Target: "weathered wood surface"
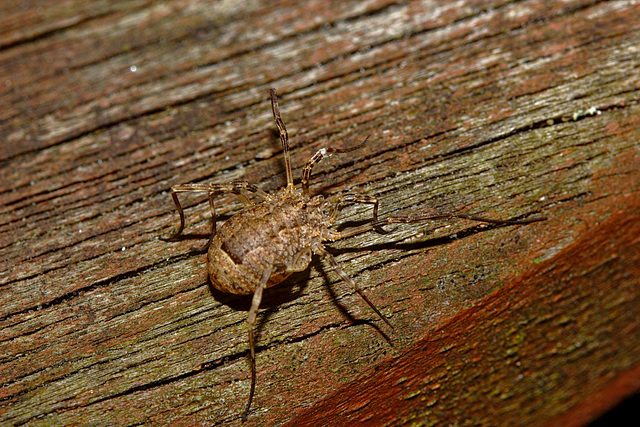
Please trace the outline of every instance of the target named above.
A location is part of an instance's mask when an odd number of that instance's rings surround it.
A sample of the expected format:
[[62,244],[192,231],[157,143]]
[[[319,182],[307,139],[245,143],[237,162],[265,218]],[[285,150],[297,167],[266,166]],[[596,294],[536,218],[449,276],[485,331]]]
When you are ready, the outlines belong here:
[[[391,235],[368,234],[332,244],[331,251],[395,325],[389,331],[351,290],[320,263],[267,293],[259,320],[258,389],[248,425],[303,424],[334,410],[334,422],[444,422],[489,424],[587,422],[639,387],[638,210],[640,203],[640,28],[640,7],[631,2],[326,2],[289,3],[229,2],[32,2],[26,9],[0,4],[0,206],[0,425],[237,424],[249,390],[245,318],[250,300],[210,291],[202,257],[188,253],[206,237],[208,210],[203,198],[187,198],[188,239],[170,244],[158,239],[174,231],[177,218],[167,191],[174,183],[248,180],[271,192],[281,188],[285,179],[279,144],[269,110],[268,87],[278,87],[283,117],[290,133],[295,177],[312,153],[326,145],[346,147],[371,135],[365,147],[351,154],[328,158],[314,171],[311,190],[329,193],[351,189],[380,197],[382,215],[459,209],[498,218],[545,213],[549,221],[522,227],[484,228],[462,221],[400,228]],[[233,197],[220,197],[219,213],[228,217],[241,207]],[[368,208],[345,209],[344,222],[367,218]],[[416,373],[400,382],[404,368]]]
[[[471,309],[464,310],[447,323],[410,347],[402,356],[379,365],[375,372],[360,380],[358,388],[345,388],[290,424],[298,426],[337,425],[369,425],[374,416],[378,425],[408,424],[419,419],[423,424],[454,425],[461,419],[480,425],[495,425],[497,420],[506,425],[533,425],[543,421],[559,426],[583,425],[623,397],[640,388],[640,374],[637,364],[637,341],[627,337],[639,335],[637,282],[640,275],[640,203],[616,214],[602,225],[595,227],[593,235],[586,235],[533,272],[516,279],[484,299]],[[602,247],[616,248],[602,258]]]

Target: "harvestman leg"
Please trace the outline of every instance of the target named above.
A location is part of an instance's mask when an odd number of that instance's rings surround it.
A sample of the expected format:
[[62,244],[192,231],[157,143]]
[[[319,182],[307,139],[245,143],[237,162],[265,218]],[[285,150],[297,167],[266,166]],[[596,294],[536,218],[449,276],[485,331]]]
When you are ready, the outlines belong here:
[[389,217],[375,221],[340,232],[332,233],[331,240],[337,240],[357,235],[386,225],[395,224],[407,224],[427,221],[457,218],[499,225],[523,225],[546,220],[546,217],[537,217],[525,220],[516,220],[514,219],[500,220],[491,219],[472,215],[453,213],[445,213],[441,214],[422,215]]
[[[538,217],[526,220],[495,220],[471,215],[447,213],[447,214],[426,215],[395,217],[389,217],[382,219],[376,219],[369,223],[351,229],[343,232],[333,232],[327,236],[328,240],[337,240],[363,233],[368,231],[381,229],[383,225],[398,224],[406,224],[432,220],[436,220],[457,218],[501,225],[521,225],[546,220],[546,217]],[[353,279],[350,278],[340,267],[336,259],[319,243],[312,247],[314,253],[318,254],[327,260],[334,271],[360,295],[363,299],[380,318],[392,328],[394,328],[383,315],[365,295]]]
[[250,310],[247,318],[250,353],[251,382],[249,398],[244,412],[242,416],[242,420],[245,421],[249,413],[255,390],[256,378],[255,348],[253,332],[253,328],[256,320],[258,310],[261,303],[263,292],[270,277],[272,270],[272,266],[264,271],[259,284],[254,293]]
[[301,185],[304,195],[309,196],[309,182],[312,170],[315,164],[316,164],[325,156],[329,156],[335,153],[339,153],[339,154],[351,152],[364,146],[369,137],[368,135],[363,142],[353,147],[345,149],[339,149],[331,147],[327,148],[322,148],[308,160],[303,169],[301,181]]
[[271,196],[253,184],[245,181],[236,181],[231,183],[209,184],[182,184],[171,187],[171,195],[178,212],[180,219],[180,225],[177,231],[168,238],[168,240],[174,239],[180,235],[184,229],[185,223],[184,213],[178,198],[178,193],[207,193],[210,209],[212,216],[212,228],[211,235],[206,245],[199,249],[198,252],[206,252],[215,234],[217,218],[213,198],[216,194],[227,193],[235,193],[247,208],[255,204],[248,198],[251,193],[256,194],[266,200],[273,200]]
[[[258,310],[261,303],[263,292],[270,277],[273,267],[264,271],[259,284],[254,293],[250,310],[247,319],[249,341],[250,353],[251,385],[248,402],[241,420],[245,421],[249,413],[255,390],[256,378],[255,346],[253,332]],[[301,271],[308,266],[308,261],[304,262],[300,265],[300,260],[307,254],[311,255],[311,247],[306,247],[299,252],[294,258],[292,266],[293,271]]]
[[313,252],[327,260],[330,265],[332,270],[336,272],[341,278],[344,281],[351,286],[370,307],[389,327],[393,329],[393,327],[383,314],[375,306],[366,296],[362,290],[351,277],[348,276],[340,267],[336,259],[320,244],[315,244],[313,247]]
[[286,189],[289,191],[293,191],[294,187],[290,157],[288,139],[288,133],[280,114],[276,90],[271,87],[270,92],[272,111],[275,123],[278,130],[283,150],[287,181],[287,185]]
[[[270,91],[271,104],[274,121],[278,130],[283,150],[287,180],[287,189],[292,191],[294,187],[291,165],[287,130],[280,113],[276,90],[272,88]],[[304,195],[309,196],[309,182],[311,173],[313,166],[321,160],[325,156],[329,156],[335,153],[348,153],[364,146],[369,137],[367,136],[364,141],[356,146],[345,149],[339,149],[331,147],[320,149],[312,158],[308,160],[303,169],[301,183],[302,190]]]
[[[378,221],[379,200],[375,197],[353,193],[348,193],[341,195],[337,195],[330,198],[328,202],[334,205],[334,208],[330,215],[334,220],[347,203],[359,204],[369,204],[373,205],[373,221],[374,223]],[[373,228],[378,232],[382,234],[390,233],[379,226]]]

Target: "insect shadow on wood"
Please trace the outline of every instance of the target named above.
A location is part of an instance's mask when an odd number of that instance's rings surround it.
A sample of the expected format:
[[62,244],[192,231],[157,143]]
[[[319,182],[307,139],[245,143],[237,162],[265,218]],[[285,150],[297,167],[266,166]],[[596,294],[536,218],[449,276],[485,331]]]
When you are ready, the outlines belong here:
[[[384,323],[393,328],[391,324],[357,284],[339,265],[334,256],[325,249],[323,242],[331,242],[368,232],[389,233],[384,227],[393,224],[407,224],[456,218],[499,225],[519,225],[541,221],[546,218],[495,220],[462,213],[442,213],[378,218],[379,204],[378,198],[353,192],[325,197],[321,195],[310,196],[309,183],[313,167],[322,159],[331,155],[351,152],[364,146],[366,139],[359,145],[345,149],[329,147],[323,148],[308,160],[302,171],[300,189],[296,188],[293,181],[287,130],[281,117],[275,89],[270,89],[271,105],[274,119],[282,144],[287,183],[285,188],[275,195],[268,194],[253,184],[245,181],[235,181],[228,183],[196,184],[182,184],[171,187],[171,194],[179,215],[180,223],[178,230],[167,240],[173,240],[182,234],[185,224],[184,213],[178,197],[179,193],[203,193],[207,195],[212,218],[211,233],[207,243],[199,251],[208,253],[207,269],[212,286],[223,292],[242,295],[253,295],[247,318],[251,382],[249,396],[241,419],[246,420],[250,410],[256,386],[256,374],[254,326],[265,289],[278,285],[293,273],[303,271],[308,268],[314,254],[326,260],[331,270],[352,288]],[[344,207],[353,204],[364,204],[372,206],[372,217],[365,223],[338,231],[332,227]],[[244,210],[230,217],[218,229],[214,197],[223,193],[234,193],[244,205]],[[251,196],[261,200],[257,204]]]

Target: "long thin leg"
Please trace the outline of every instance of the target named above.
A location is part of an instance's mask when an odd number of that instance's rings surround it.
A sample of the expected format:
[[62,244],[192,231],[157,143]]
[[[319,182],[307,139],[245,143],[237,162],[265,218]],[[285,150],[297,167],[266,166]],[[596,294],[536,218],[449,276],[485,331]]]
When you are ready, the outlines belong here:
[[303,194],[309,196],[309,186],[310,176],[314,165],[318,163],[323,157],[327,156],[327,157],[335,153],[347,153],[355,150],[361,148],[365,144],[369,137],[368,135],[364,141],[356,146],[345,149],[339,149],[331,147],[327,148],[322,148],[313,156],[308,160],[303,169],[301,183]]
[[[373,205],[373,222],[377,222],[378,220],[379,201],[376,197],[353,193],[349,193],[345,194],[330,197],[327,201],[327,205],[333,205],[333,208],[329,215],[334,220],[347,203],[361,204],[369,204]],[[383,235],[389,233],[381,227],[376,227],[375,230]]]
[[216,226],[216,217],[213,199],[214,195],[222,193],[235,193],[247,208],[255,205],[249,198],[250,193],[256,194],[266,200],[271,200],[272,196],[263,191],[253,184],[245,181],[236,181],[231,183],[211,184],[182,184],[171,187],[171,195],[178,212],[180,220],[179,229],[166,240],[173,240],[181,234],[185,225],[184,213],[177,194],[186,192],[197,193],[207,193],[212,217],[212,231],[208,243],[197,252],[202,252],[206,251],[215,234]]
[[387,319],[367,297],[362,290],[353,279],[350,278],[340,267],[336,259],[320,244],[315,244],[313,247],[313,252],[325,258],[329,262],[331,269],[337,273],[341,278],[344,281],[352,287],[369,306],[387,325],[393,329],[393,327]]
[[245,421],[249,413],[255,390],[256,378],[255,348],[253,332],[253,328],[256,320],[258,310],[261,303],[263,292],[270,277],[272,269],[271,267],[263,272],[260,283],[254,293],[250,310],[247,318],[248,332],[248,336],[250,351],[251,386],[248,401],[242,417],[243,422]]
[[487,223],[501,225],[523,225],[546,220],[546,217],[537,217],[526,220],[517,220],[513,219],[503,220],[498,220],[480,217],[472,215],[453,213],[444,213],[442,214],[407,216],[389,217],[375,221],[347,230],[333,234],[332,239],[336,240],[356,235],[384,226],[392,224],[407,224],[425,221],[448,219],[458,218]]
[[288,191],[292,191],[294,188],[289,150],[288,135],[285,125],[280,114],[276,90],[271,87],[270,92],[272,111],[275,123],[278,130],[283,149],[287,181],[287,187]]

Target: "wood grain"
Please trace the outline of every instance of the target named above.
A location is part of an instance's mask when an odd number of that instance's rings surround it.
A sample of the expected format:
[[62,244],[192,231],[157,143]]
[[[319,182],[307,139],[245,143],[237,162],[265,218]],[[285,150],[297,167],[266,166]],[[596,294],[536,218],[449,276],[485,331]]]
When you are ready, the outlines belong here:
[[[187,240],[162,242],[178,226],[168,189],[174,184],[247,180],[272,193],[285,183],[282,155],[269,108],[268,88],[277,87],[283,117],[291,137],[294,178],[299,179],[302,166],[320,147],[351,147],[371,135],[363,149],[326,159],[313,171],[311,192],[358,191],[381,198],[381,215],[457,210],[497,218],[545,214],[547,222],[517,227],[482,227],[462,220],[401,227],[388,236],[371,233],[331,244],[331,251],[395,326],[391,331],[320,262],[267,293],[258,319],[257,394],[247,425],[303,425],[336,408],[333,425],[356,422],[398,425],[438,419],[458,424],[544,424],[570,419],[577,425],[588,422],[637,389],[640,360],[638,325],[638,214],[640,199],[640,55],[640,7],[631,2],[559,1],[426,2],[365,1],[253,2],[152,1],[87,2],[71,1],[0,5],[0,379],[0,425],[238,425],[249,388],[245,320],[250,300],[212,291],[206,278],[205,257],[189,253],[207,237],[208,213],[204,198],[186,197]],[[351,225],[370,216],[367,206],[344,210],[341,224]],[[240,203],[231,196],[216,200],[223,219],[240,210]],[[401,373],[413,363],[427,364],[403,382]],[[527,381],[511,384],[519,368]],[[388,388],[363,387],[387,379]],[[405,385],[405,393],[381,402]],[[536,348],[551,356],[547,366]]]

